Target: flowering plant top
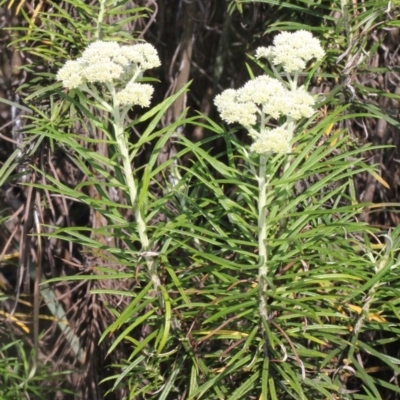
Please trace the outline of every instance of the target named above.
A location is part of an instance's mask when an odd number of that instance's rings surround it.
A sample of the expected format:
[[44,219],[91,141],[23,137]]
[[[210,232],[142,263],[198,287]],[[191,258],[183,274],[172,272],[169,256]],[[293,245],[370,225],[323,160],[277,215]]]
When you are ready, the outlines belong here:
[[318,39],[314,38],[310,32],[304,30],[300,30],[292,33],[288,32],[282,32],[274,38],[273,46],[265,47],[259,47],[256,52],[256,58],[266,58],[270,60],[274,66],[281,65],[285,72],[291,73],[304,70],[307,62],[314,58],[319,61],[324,57],[325,53]]
[[120,105],[132,105],[149,106],[151,97],[153,92],[153,86],[146,84],[136,83],[136,80],[141,77],[144,71],[161,65],[156,49],[148,43],[140,43],[133,45],[120,45],[116,42],[96,41],[89,45],[79,59],[67,61],[57,74],[57,80],[62,82],[64,87],[69,89],[80,88],[84,88],[87,83],[103,83],[107,85],[117,86],[123,88],[115,96],[116,103]]
[[[270,62],[276,78],[265,75],[259,76],[249,81],[242,87],[236,90],[228,89],[216,96],[215,103],[222,119],[230,124],[238,123],[247,129],[254,141],[250,149],[259,155],[272,153],[285,154],[291,151],[290,142],[292,138],[297,121],[303,118],[310,118],[314,113],[315,98],[302,87],[297,87],[298,73],[306,67],[306,63],[314,58],[320,60],[325,54],[318,39],[314,38],[310,32],[301,30],[293,33],[283,32],[275,37],[273,46],[265,47],[259,47],[256,51],[256,58],[266,57]],[[272,118],[282,125],[272,129],[267,125]],[[281,75],[276,67],[282,67],[285,72]],[[282,75],[287,77],[287,82],[283,79]],[[293,79],[289,74],[294,73]]]

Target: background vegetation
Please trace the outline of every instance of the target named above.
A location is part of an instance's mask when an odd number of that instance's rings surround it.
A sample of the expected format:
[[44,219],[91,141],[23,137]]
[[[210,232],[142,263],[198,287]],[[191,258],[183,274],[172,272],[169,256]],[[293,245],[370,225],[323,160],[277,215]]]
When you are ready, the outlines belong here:
[[[238,399],[399,399],[399,297],[398,224],[399,2],[255,1],[41,1],[7,1],[0,2],[1,24],[0,239],[1,258],[0,397],[7,399]],[[251,58],[258,45],[269,45],[277,31],[307,29],[320,39],[328,54],[321,65],[303,78],[315,94],[321,94],[318,111],[299,131],[289,165],[277,156],[267,165],[271,179],[267,199],[270,211],[267,218],[269,259],[268,324],[262,327],[258,310],[257,183],[253,175],[257,159],[247,156],[248,137],[237,127],[229,131],[219,120],[213,102],[215,95],[230,87],[239,88],[252,74],[261,75],[264,67]],[[155,290],[148,274],[127,189],[107,116],[96,111],[91,98],[69,96],[54,79],[57,71],[66,60],[76,58],[94,38],[130,43],[143,38],[157,48],[163,65],[152,74],[156,91],[150,111],[135,107],[130,113],[129,133],[140,207],[148,225],[152,256],[157,260],[161,286]]]

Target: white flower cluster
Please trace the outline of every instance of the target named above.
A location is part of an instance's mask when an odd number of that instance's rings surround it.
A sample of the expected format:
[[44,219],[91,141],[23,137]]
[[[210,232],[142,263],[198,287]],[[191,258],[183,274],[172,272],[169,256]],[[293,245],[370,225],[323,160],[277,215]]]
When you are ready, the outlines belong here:
[[[247,82],[242,88],[237,90],[229,89],[216,96],[215,103],[222,119],[230,124],[237,122],[249,130],[255,139],[250,149],[259,154],[271,152],[284,154],[290,152],[290,141],[293,133],[294,121],[313,116],[315,100],[305,89],[291,85],[292,90],[287,89],[280,80],[264,75]],[[318,40],[306,31],[302,30],[294,33],[285,32],[277,36],[274,41],[274,46],[257,48],[256,58],[265,57],[270,59],[274,65],[281,65],[286,72],[295,72],[305,68],[307,62],[313,58],[320,59],[325,54]],[[268,129],[264,124],[271,118],[278,120],[282,117],[287,117],[287,123],[274,129]],[[262,124],[256,129],[262,133],[259,133],[253,128],[258,122]]]
[[288,32],[283,32],[275,37],[273,46],[265,47],[259,47],[256,52],[256,58],[258,59],[263,57],[269,59],[275,66],[282,65],[284,71],[290,73],[302,70],[304,70],[307,62],[314,58],[318,60],[322,59],[325,54],[318,39],[314,38],[310,32],[304,30],[300,30],[292,33]]
[[[237,90],[229,89],[216,96],[215,103],[222,119],[231,124],[236,122],[249,129],[257,123],[257,115],[263,113],[275,119],[279,119],[282,116],[286,116],[295,121],[305,117],[307,118],[312,116],[314,112],[313,108],[315,101],[313,97],[302,88],[291,91],[285,88],[282,83],[275,79],[264,75],[256,78],[248,82],[241,88]],[[271,151],[275,153],[284,153],[290,151],[289,143],[290,137],[285,130],[279,128],[262,134],[257,141],[253,143],[252,150],[258,153]],[[268,142],[271,148],[268,151]]]
[[257,139],[251,146],[252,151],[258,154],[264,154],[270,152],[280,154],[286,154],[291,151],[290,142],[291,135],[289,131],[282,127],[277,127],[277,128],[270,130],[263,131]]
[[135,103],[133,103],[142,107],[149,107],[152,94],[154,89],[151,85],[132,82],[129,82],[124,89],[121,90],[116,96],[118,104],[125,105],[132,105],[132,99],[135,99]]
[[214,101],[221,115],[221,118],[230,124],[237,122],[245,127],[249,127],[253,125],[257,122],[257,118],[256,114],[258,110],[254,102],[250,101],[240,101],[237,91],[233,89],[229,89],[218,95],[217,95]]
[[314,98],[302,88],[292,91],[285,88],[282,83],[275,79],[264,75],[256,78],[248,82],[241,88],[237,90],[231,89],[226,90],[215,98],[215,103],[221,115],[222,119],[231,124],[236,122],[246,127],[255,125],[260,106],[264,113],[276,119],[283,115],[290,117],[296,121],[304,117],[310,117],[313,113]]
[[120,105],[139,105],[143,107],[149,106],[153,91],[153,87],[147,84],[135,83],[134,80],[143,73],[143,71],[157,67],[161,65],[156,49],[151,45],[147,43],[141,43],[130,46],[125,45],[121,46],[116,42],[95,41],[86,48],[81,57],[76,60],[67,61],[57,74],[57,80],[62,82],[64,87],[71,89],[79,87],[87,83],[110,83],[118,80],[127,86],[115,96]]

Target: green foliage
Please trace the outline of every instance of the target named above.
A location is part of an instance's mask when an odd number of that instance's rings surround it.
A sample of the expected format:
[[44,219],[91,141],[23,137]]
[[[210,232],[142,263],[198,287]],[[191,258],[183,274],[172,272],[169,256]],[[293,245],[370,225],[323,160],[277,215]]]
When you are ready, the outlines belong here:
[[[364,206],[353,197],[351,187],[355,175],[372,169],[359,158],[366,148],[356,146],[344,132],[338,131],[330,137],[326,135],[334,121],[340,118],[345,108],[340,108],[319,122],[309,121],[309,128],[299,137],[294,160],[282,176],[283,158],[276,157],[269,165],[269,172],[273,177],[268,194],[268,203],[271,209],[267,219],[270,278],[268,335],[264,337],[260,328],[257,295],[256,220],[255,201],[257,190],[253,167],[243,146],[229,133],[210,122],[208,129],[217,133],[202,143],[194,144],[182,137],[178,159],[191,152],[191,166],[183,167],[178,185],[166,191],[160,199],[149,195],[146,205],[148,216],[161,212],[168,216],[167,221],[148,228],[155,243],[160,243],[159,255],[162,268],[162,309],[144,270],[137,272],[136,277],[143,289],[126,294],[112,290],[94,290],[92,294],[127,295],[133,299],[123,311],[113,310],[116,319],[102,336],[116,335],[110,353],[124,340],[132,343],[132,352],[118,365],[122,372],[105,380],[114,380],[114,389],[124,384],[130,388],[130,398],[159,391],[157,395],[166,398],[171,393],[189,392],[189,398],[235,398],[262,394],[264,398],[302,398],[317,398],[345,390],[339,378],[341,369],[346,367],[374,393],[381,382],[372,379],[359,368],[356,354],[372,351],[363,346],[362,336],[373,330],[391,333],[390,323],[383,317],[382,300],[375,297],[376,288],[394,279],[397,274],[393,257],[397,244],[387,244],[382,252],[373,252],[368,237],[374,230],[354,220]],[[80,192],[80,188],[70,189],[47,176],[54,186],[38,187],[77,198],[95,208],[113,223],[95,233],[107,236],[113,235],[121,239],[135,235],[135,225],[125,223],[117,211],[120,207],[104,195],[102,201],[94,200]],[[117,258],[119,263],[134,269],[141,256],[140,251],[111,248],[83,235],[81,227],[58,229],[50,236],[74,241],[88,248],[99,249]],[[122,279],[125,275],[98,268],[97,275],[72,277],[66,279]],[[223,135],[227,150],[216,155],[204,151],[204,147]],[[95,154],[85,152],[80,165],[84,169],[83,160],[95,166],[94,171],[103,170]],[[151,178],[159,170],[165,170],[166,164],[154,170],[151,161],[146,169]],[[70,145],[68,135],[54,141]],[[97,179],[86,167],[89,183]],[[150,333],[139,341],[138,336],[143,329]],[[395,365],[386,355],[379,360]],[[366,310],[363,301],[373,295]],[[100,193],[106,193],[105,186],[98,185]],[[376,266],[380,262],[382,266],[377,276]],[[192,371],[189,378],[180,371]],[[295,188],[300,181],[306,188]],[[229,197],[229,187],[236,189]],[[391,240],[397,241],[395,231]],[[157,132],[162,140],[164,132]]]
[[[50,368],[38,367],[35,363],[33,354],[27,353],[21,340],[15,340],[3,345],[0,349],[0,398],[3,400],[18,400],[24,398],[46,399],[53,395],[57,390],[57,381],[61,381],[59,372],[51,372]],[[52,379],[52,385],[48,384],[45,388],[42,383],[45,379],[48,383]]]
[[[363,3],[364,10],[352,18],[343,11],[341,18],[327,17],[328,6],[319,5],[312,18],[326,17],[324,24],[314,28],[327,43],[329,53],[321,73],[314,76],[338,83],[319,105],[326,108],[304,123],[295,138],[293,155],[288,160],[277,155],[268,162],[269,187],[267,192],[268,260],[267,322],[262,324],[259,311],[258,271],[256,158],[248,153],[236,130],[227,131],[209,118],[184,116],[164,126],[161,118],[187,87],[145,112],[135,110],[126,132],[139,132],[139,138],[130,141],[129,154],[133,162],[145,148],[147,160],[134,171],[139,196],[136,206],[143,213],[152,250],[144,253],[129,198],[129,190],[108,118],[93,106],[93,100],[76,91],[65,93],[54,80],[54,74],[64,61],[79,54],[94,37],[128,42],[133,39],[125,26],[143,15],[145,8],[124,8],[126,2],[100,1],[97,8],[77,0],[60,3],[50,1],[53,11],[41,14],[42,28],[33,27],[27,13],[23,14],[28,28],[14,42],[36,60],[23,68],[34,76],[21,88],[30,111],[24,131],[32,144],[31,155],[43,150],[41,161],[30,167],[39,177],[31,186],[39,192],[92,210],[91,223],[55,226],[43,220],[40,239],[71,243],[82,258],[96,257],[92,267],[46,280],[46,291],[63,281],[75,288],[84,283],[109,317],[99,339],[106,348],[110,361],[100,378],[109,395],[122,389],[129,399],[323,399],[371,399],[396,398],[399,388],[390,378],[396,379],[400,361],[393,349],[397,345],[400,229],[383,233],[358,220],[367,205],[360,202],[353,185],[357,175],[377,173],[364,157],[379,147],[360,144],[345,128],[358,118],[381,118],[398,125],[393,116],[373,103],[350,98],[352,92],[370,94],[375,90],[344,79],[368,45],[368,34],[384,20],[386,2]],[[8,400],[28,390],[41,399],[45,395],[37,383],[44,379],[44,374],[33,372],[19,342],[4,346],[0,360],[0,381],[9,392],[0,393]],[[299,21],[286,22],[299,12],[310,13],[315,5],[302,2],[282,3],[285,13],[267,31],[307,27]],[[51,158],[58,151],[76,169],[77,180],[62,179],[50,168]],[[203,127],[209,136],[195,144],[179,133],[183,127]],[[149,252],[157,261],[161,285],[155,288],[144,264]],[[17,150],[0,170],[0,183],[8,181],[17,167]],[[178,153],[160,162],[167,141],[177,136]],[[84,346],[82,337],[62,330],[67,343]],[[18,357],[4,352],[13,345],[19,346]],[[48,69],[38,72],[38,67],[46,62]],[[336,2],[330,11],[340,10]],[[336,66],[338,55],[344,54]]]

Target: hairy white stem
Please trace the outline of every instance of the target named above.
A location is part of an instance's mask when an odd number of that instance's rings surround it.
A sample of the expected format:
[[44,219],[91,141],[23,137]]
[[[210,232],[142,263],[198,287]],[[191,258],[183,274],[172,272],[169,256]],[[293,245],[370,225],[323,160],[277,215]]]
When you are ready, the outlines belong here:
[[105,0],[101,0],[99,1],[100,5],[99,12],[96,27],[96,39],[99,40],[101,39],[101,28],[100,26],[103,20],[105,12]]
[[260,155],[260,160],[258,182],[259,187],[258,208],[258,230],[259,264],[258,285],[259,283],[259,310],[263,325],[267,323],[268,318],[267,303],[267,297],[266,292],[268,288],[267,278],[268,276],[267,253],[267,233],[266,218],[267,214],[266,203],[266,189],[268,184],[267,180],[266,171],[267,162],[269,155]]
[[125,178],[125,182],[129,191],[130,203],[133,209],[138,231],[139,237],[142,247],[142,252],[147,255],[144,256],[150,277],[156,290],[157,290],[161,283],[157,271],[157,263],[153,256],[149,255],[150,247],[149,249],[150,243],[147,233],[147,226],[141,212],[140,207],[137,203],[137,189],[129,153],[129,146],[127,138],[124,132],[123,122],[117,109],[114,109],[114,124],[115,136],[122,162]]

